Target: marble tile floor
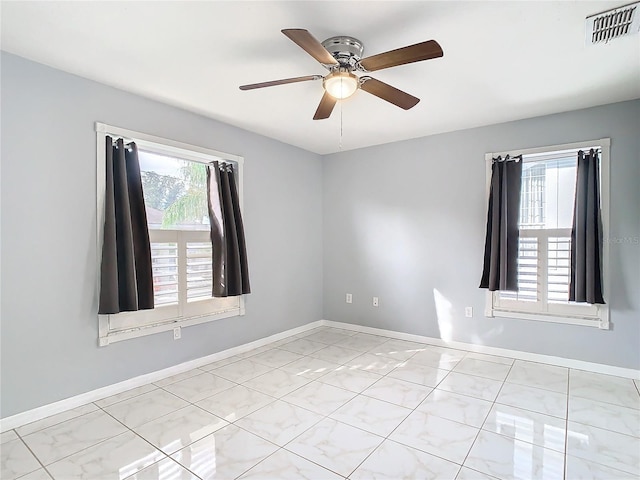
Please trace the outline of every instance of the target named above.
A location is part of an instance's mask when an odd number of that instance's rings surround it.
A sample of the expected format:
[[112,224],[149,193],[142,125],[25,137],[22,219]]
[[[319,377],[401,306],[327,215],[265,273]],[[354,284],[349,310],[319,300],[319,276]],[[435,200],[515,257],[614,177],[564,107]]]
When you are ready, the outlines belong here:
[[475,480],[498,479],[588,479],[619,480],[640,478],[640,397],[638,381],[560,367],[405,341],[329,327],[321,327],[277,342],[2,433],[0,478],[4,480],[90,480],[327,479],[426,479]]

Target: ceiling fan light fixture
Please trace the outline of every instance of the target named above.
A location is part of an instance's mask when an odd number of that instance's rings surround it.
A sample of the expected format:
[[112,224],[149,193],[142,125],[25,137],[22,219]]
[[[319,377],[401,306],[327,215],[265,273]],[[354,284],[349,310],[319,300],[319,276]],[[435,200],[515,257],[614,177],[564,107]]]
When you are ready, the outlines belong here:
[[355,74],[345,71],[334,71],[326,76],[323,81],[323,86],[328,94],[337,99],[344,99],[353,95],[358,88],[359,83],[358,78]]

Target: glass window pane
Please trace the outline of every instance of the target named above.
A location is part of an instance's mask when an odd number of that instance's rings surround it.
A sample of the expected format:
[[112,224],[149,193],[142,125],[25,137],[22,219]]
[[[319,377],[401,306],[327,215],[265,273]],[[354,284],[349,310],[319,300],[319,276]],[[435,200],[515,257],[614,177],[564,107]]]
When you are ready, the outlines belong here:
[[520,228],[524,229],[541,228],[545,229],[556,228],[571,228],[573,219],[573,213],[576,177],[576,155],[540,161],[524,161],[523,165],[520,214]]
[[148,224],[150,229],[195,230],[209,230],[209,223],[206,196],[206,166],[203,164],[139,150],[139,157]]

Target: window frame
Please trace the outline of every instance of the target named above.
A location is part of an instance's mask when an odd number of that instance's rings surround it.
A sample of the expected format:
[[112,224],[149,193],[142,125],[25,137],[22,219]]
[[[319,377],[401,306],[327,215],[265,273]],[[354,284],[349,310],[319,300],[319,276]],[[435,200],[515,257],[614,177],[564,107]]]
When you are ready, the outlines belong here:
[[[243,170],[244,158],[240,156],[176,141],[102,123],[96,121],[95,126],[96,135],[97,171],[96,177],[97,189],[96,217],[97,221],[97,273],[96,284],[98,293],[100,288],[100,273],[104,223],[104,205],[106,174],[106,136],[121,137],[128,141],[134,141],[140,150],[206,164],[216,161],[233,163],[236,167],[238,193],[241,212],[244,213],[243,190]],[[136,312],[125,312],[114,315],[98,315],[98,346],[104,346],[120,341],[172,330],[177,327],[186,327],[230,317],[245,315],[245,295],[239,295],[239,307],[211,313],[203,312],[202,308],[194,307],[188,315],[168,317],[157,313],[161,308]],[[141,326],[121,329],[115,327],[115,317],[141,318],[145,324]],[[152,230],[158,234],[159,238],[176,236],[180,238],[180,231],[168,230],[164,234],[162,229]],[[209,236],[209,231],[195,230],[192,235],[204,238]],[[201,300],[194,303],[208,302],[208,300]]]
[[[496,156],[541,154],[569,150],[587,150],[594,147],[600,147],[600,194],[603,235],[603,250],[602,254],[603,272],[603,294],[609,302],[610,269],[609,250],[609,242],[605,241],[609,237],[610,219],[610,138],[586,141],[517,150],[517,154],[510,152],[491,152],[485,154],[486,197],[487,201],[490,193],[492,161]],[[498,300],[499,292],[492,292],[487,290],[485,296],[485,317],[503,317],[557,323],[595,327],[606,330],[610,328],[609,318],[610,314],[609,304],[584,307],[577,305],[570,305],[558,304],[557,312],[545,313],[538,309],[523,305],[527,302],[522,302],[522,306],[517,305],[518,301],[510,300]],[[584,313],[589,309],[592,313]]]

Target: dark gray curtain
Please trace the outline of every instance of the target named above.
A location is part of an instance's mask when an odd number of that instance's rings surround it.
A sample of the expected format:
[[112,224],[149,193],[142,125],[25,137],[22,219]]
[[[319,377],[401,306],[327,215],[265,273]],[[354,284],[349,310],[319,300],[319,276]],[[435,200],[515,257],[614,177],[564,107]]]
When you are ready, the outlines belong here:
[[102,254],[99,314],[114,314],[125,311],[134,311],[154,308],[154,296],[150,245],[137,149],[135,143],[125,144],[121,138],[114,145],[112,137],[106,136],[106,180],[104,236]]
[[214,161],[211,167],[207,166],[207,191],[208,205],[211,228],[211,238],[213,250],[213,297],[219,297],[235,296],[250,293],[250,289],[245,238],[239,200],[233,168],[232,164],[219,164]]
[[499,157],[493,160],[490,193],[488,207],[485,246],[484,265],[480,288],[486,288],[491,291],[504,290],[518,291],[517,264],[519,241],[519,222],[522,167],[522,161],[511,160],[508,155],[504,161]]
[[602,227],[600,206],[599,163],[598,153],[592,148],[587,155],[582,151],[578,151],[577,174],[573,223],[571,241],[571,260],[569,300],[577,302],[586,302],[592,304],[605,304],[602,292]]

